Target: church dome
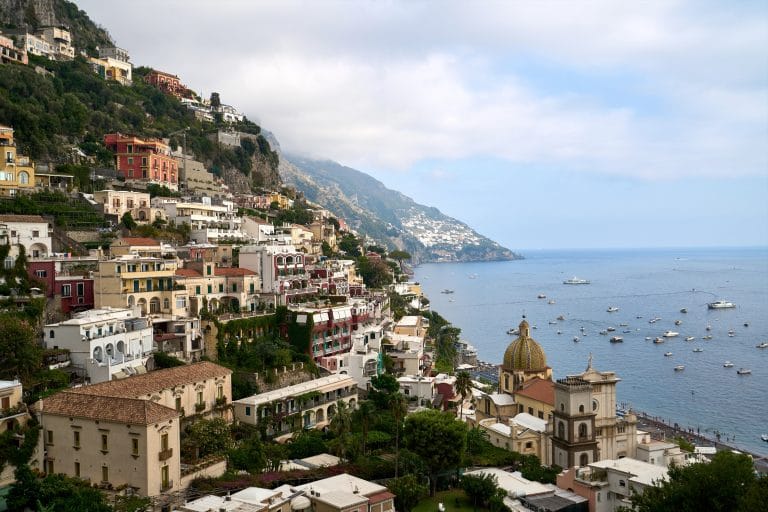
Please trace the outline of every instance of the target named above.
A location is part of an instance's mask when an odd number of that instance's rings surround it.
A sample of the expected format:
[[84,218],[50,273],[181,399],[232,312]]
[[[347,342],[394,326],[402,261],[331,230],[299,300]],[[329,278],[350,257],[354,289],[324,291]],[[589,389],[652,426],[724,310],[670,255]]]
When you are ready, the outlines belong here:
[[543,370],[547,367],[545,354],[542,348],[534,339],[530,337],[529,325],[525,319],[519,324],[519,337],[512,341],[506,350],[504,356],[502,369],[509,372]]

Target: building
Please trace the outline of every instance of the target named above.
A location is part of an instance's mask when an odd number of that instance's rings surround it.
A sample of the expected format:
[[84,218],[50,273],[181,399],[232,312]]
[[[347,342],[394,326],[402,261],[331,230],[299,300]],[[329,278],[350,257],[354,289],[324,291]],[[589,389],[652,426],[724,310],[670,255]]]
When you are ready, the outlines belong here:
[[318,364],[330,372],[351,376],[357,383],[359,389],[370,389],[371,377],[383,374],[383,367],[382,352],[373,349],[365,333],[357,333],[352,335],[352,347],[348,352],[319,358]]
[[250,241],[252,239],[241,229],[242,219],[238,216],[233,202],[224,200],[218,205],[211,204],[211,199],[206,197],[200,202],[185,201],[165,198],[157,198],[153,199],[153,205],[164,210],[166,218],[177,226],[187,223],[191,229],[190,238],[197,243],[205,244],[210,243],[214,244],[227,241],[238,242]]
[[58,302],[60,311],[65,314],[91,309],[95,306],[94,297],[94,285],[93,272],[86,270],[72,270],[78,267],[96,265],[97,258],[63,257],[53,257],[51,258],[38,258],[28,261],[27,268],[28,275],[34,284],[43,290],[45,296]]
[[294,487],[296,491],[302,491],[309,499],[312,505],[311,509],[315,512],[394,512],[394,495],[385,487],[375,483],[367,481],[349,474],[345,473]]
[[24,65],[28,64],[28,58],[26,49],[22,46],[22,48],[17,48],[15,45],[13,40],[0,34],[0,60],[3,64],[14,63],[24,64]]
[[496,468],[486,468],[467,472],[468,475],[481,476],[485,475],[494,477],[499,487],[505,494],[504,503],[508,509],[514,512],[587,512],[588,508],[587,500],[573,492],[564,490],[552,484],[544,484],[524,478],[520,472],[512,472]]
[[114,46],[99,48],[99,58],[108,58],[127,63],[130,62],[130,56],[127,50]]
[[172,253],[172,248],[155,239],[144,237],[122,237],[115,240],[110,246],[110,253],[113,257],[130,256],[136,256],[152,258],[162,258]]
[[417,407],[430,407],[435,405],[436,391],[435,377],[419,375],[405,375],[397,379],[401,391],[405,397]]
[[46,349],[65,349],[69,351],[72,366],[92,384],[127,377],[134,374],[146,372],[146,362],[155,350],[153,342],[153,331],[146,318],[140,318],[136,310],[104,308],[75,314],[72,319],[44,326],[43,339]]
[[170,94],[180,99],[188,94],[188,90],[180,81],[178,76],[156,70],[152,70],[145,76],[145,82],[155,87],[168,94]]
[[20,48],[24,48],[27,53],[32,55],[41,56],[51,59],[53,58],[53,48],[51,44],[41,37],[22,30],[23,31],[7,31],[13,34],[18,39]]
[[14,132],[13,128],[0,125],[0,151],[2,155],[0,162],[0,197],[11,197],[21,192],[34,190],[35,185],[35,177],[34,164],[29,157],[18,154],[14,138]]
[[42,429],[37,450],[38,466],[48,474],[60,473],[70,477],[79,478],[105,489],[130,488],[142,496],[153,496],[180,489],[180,438],[179,411],[151,400],[107,395],[95,395],[65,391],[41,400],[35,407]]
[[162,218],[163,214],[162,210],[156,211],[151,207],[150,198],[150,194],[145,192],[114,190],[103,190],[94,192],[93,197],[95,201],[102,205],[102,210],[105,215],[115,216],[118,223],[126,213],[130,213],[133,220],[139,223],[152,223],[157,217]]
[[480,421],[479,426],[488,433],[489,442],[496,446],[527,455],[536,455],[543,464],[549,464],[551,448],[547,431],[547,420],[543,420],[526,413],[520,413],[513,417],[501,421],[494,418],[488,418]]
[[514,394],[526,382],[535,378],[551,380],[552,376],[552,370],[546,363],[546,357],[542,348],[530,335],[530,326],[524,318],[519,325],[519,336],[510,344],[505,352],[503,363],[500,369],[499,384],[499,392]]
[[328,425],[338,406],[337,402],[343,401],[354,410],[358,401],[357,385],[354,379],[348,375],[336,374],[240,399],[233,403],[235,418],[241,422],[263,427],[266,433],[271,436],[292,435],[294,428],[322,428]]
[[226,189],[218,178],[206,169],[203,163],[196,160],[180,151],[176,150],[173,154],[178,163],[178,167],[180,171],[180,185],[189,195],[223,199],[226,195]]
[[114,81],[127,86],[132,85],[132,63],[120,60],[110,57],[104,57],[94,58],[90,57],[89,61],[93,69],[102,79]]
[[178,165],[176,160],[171,156],[170,147],[164,142],[158,139],[142,138],[132,135],[125,135],[119,133],[105,134],[104,140],[106,147],[115,153],[115,166],[120,176],[126,179],[127,184],[144,188],[151,183],[166,187],[174,191],[178,190]]
[[187,261],[186,266],[175,271],[176,283],[185,288],[190,299],[189,307],[191,315],[198,315],[203,309],[204,300],[206,302],[208,311],[215,312],[240,312],[244,309],[253,312],[260,306],[260,277],[251,270],[243,268],[219,267],[214,261]]
[[317,288],[310,286],[308,270],[305,266],[305,254],[296,250],[292,245],[249,245],[241,247],[239,255],[239,267],[251,269],[261,276],[262,293],[272,293],[277,294],[279,305],[285,305],[291,303],[302,302],[307,298],[317,293]]
[[11,265],[20,252],[22,246],[28,258],[44,258],[52,255],[52,239],[53,227],[51,223],[39,215],[10,215],[0,215],[0,244],[8,244],[11,248],[5,264],[7,267],[9,260]]
[[71,34],[67,27],[61,26],[49,26],[42,27],[36,31],[36,35],[50,44],[52,54],[47,57],[57,60],[70,60],[74,59],[75,53],[75,49],[72,43]]

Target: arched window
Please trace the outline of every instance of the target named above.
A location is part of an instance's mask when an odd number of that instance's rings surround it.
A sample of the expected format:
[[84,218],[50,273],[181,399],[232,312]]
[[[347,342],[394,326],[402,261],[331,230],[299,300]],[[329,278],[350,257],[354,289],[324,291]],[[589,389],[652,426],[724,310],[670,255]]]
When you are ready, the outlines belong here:
[[561,412],[565,411],[564,410],[564,404],[562,403],[561,402],[560,407]]
[[93,353],[93,357],[96,361],[101,362],[103,357],[102,352],[102,347],[98,346],[94,348]]
[[582,423],[580,424],[579,425],[579,438],[583,438],[587,437],[587,425],[586,423]]
[[585,411],[584,405],[580,405],[579,407],[579,411],[580,413],[584,413]]
[[20,184],[29,184],[29,174],[25,171],[21,171],[18,175],[18,180]]
[[507,374],[505,374],[504,379],[504,386],[505,390],[508,390],[509,388],[509,375]]
[[564,422],[560,422],[558,425],[558,437],[562,439],[564,439],[566,438],[565,433],[565,424]]
[[51,339],[55,338],[55,332],[54,330],[50,330],[49,334],[49,338],[51,338]]
[[580,466],[582,466],[583,467],[588,465],[589,461],[589,459],[588,454],[584,453],[582,453],[580,457]]

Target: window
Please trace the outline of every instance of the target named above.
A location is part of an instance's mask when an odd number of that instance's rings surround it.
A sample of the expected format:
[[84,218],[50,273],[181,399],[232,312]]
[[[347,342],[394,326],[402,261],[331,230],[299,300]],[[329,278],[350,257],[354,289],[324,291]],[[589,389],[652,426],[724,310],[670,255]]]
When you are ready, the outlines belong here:
[[178,411],[180,411],[182,407],[182,401],[181,397],[176,397],[175,400],[175,409]]
[[623,480],[619,480],[619,486],[622,487],[626,487],[626,483],[625,480],[621,479]]
[[[14,258],[10,256],[7,256],[4,261],[4,265],[5,269],[12,269],[14,265]],[[14,236],[13,231],[11,236]]]
[[200,391],[198,392],[197,393],[197,403],[199,404],[203,404],[204,402],[203,397],[203,393],[204,392]]
[[588,428],[586,423],[580,423],[579,426],[579,438],[583,438],[587,437],[587,432]]
[[212,270],[211,265],[207,265],[206,268],[206,275],[210,275],[209,276],[212,274]]
[[73,439],[74,447],[80,447],[80,432],[78,431],[73,431]]
[[181,296],[176,298],[176,305],[177,309],[184,309],[187,307],[186,302],[186,298],[185,296]]
[[133,144],[127,144],[127,148],[126,152],[129,153],[133,153]]
[[108,482],[109,480],[109,470],[108,466],[102,466],[102,482]]
[[201,293],[201,288],[200,286],[196,286],[195,289],[195,294],[198,295]]
[[133,164],[133,157],[128,157],[127,160],[127,164],[130,166],[134,165]]
[[84,283],[77,283],[77,296],[80,297],[84,296]]
[[250,406],[246,406],[245,409],[245,414],[246,416],[250,416],[251,414],[251,408]]
[[40,278],[44,278],[47,277],[47,271],[45,270],[36,270],[35,273],[36,277]]
[[580,405],[579,407],[579,411],[580,413],[584,413],[585,411],[584,405]]
[[219,385],[218,387],[217,385],[217,398],[222,398],[224,397],[223,390],[223,386]]
[[53,431],[51,430],[47,430],[46,433],[46,440],[47,444],[53,444]]
[[104,452],[108,451],[108,435],[106,434],[102,434],[101,437],[101,451],[105,451]]
[[163,301],[163,309],[165,310],[169,310],[170,308],[170,301],[168,298],[164,298]]
[[62,296],[65,297],[71,297],[71,284],[63,284],[62,287]]
[[237,283],[233,283],[232,286],[232,292],[237,292]]
[[139,455],[139,439],[135,438],[132,438],[132,455]]
[[208,284],[210,285],[207,285],[207,293],[210,294],[212,293],[212,285]]
[[1,402],[0,408],[3,410],[6,410],[10,408],[10,397],[2,397]]
[[47,474],[54,474],[54,461],[52,460],[47,460],[46,463],[46,470]]
[[142,166],[147,166],[147,157],[142,157]]
[[533,443],[529,441],[525,443],[525,448],[527,449],[531,449],[533,445]]
[[528,407],[528,414],[533,415],[534,412],[532,407]]
[[169,438],[167,433],[165,433],[161,435],[161,450],[164,451],[169,449]]
[[29,174],[25,171],[21,171],[18,175],[18,180],[20,184],[29,184]]
[[74,462],[74,473],[75,477],[80,477],[80,463],[78,462]]
[[54,330],[50,330],[49,334],[49,338],[51,339],[55,338],[55,332]]
[[161,485],[162,489],[167,489],[170,487],[169,472],[169,467],[166,465],[161,468]]
[[40,230],[33,230],[32,233],[32,237],[34,238],[38,238],[40,236],[39,231]]
[[224,284],[222,283],[220,283],[218,287],[219,294],[224,292]]

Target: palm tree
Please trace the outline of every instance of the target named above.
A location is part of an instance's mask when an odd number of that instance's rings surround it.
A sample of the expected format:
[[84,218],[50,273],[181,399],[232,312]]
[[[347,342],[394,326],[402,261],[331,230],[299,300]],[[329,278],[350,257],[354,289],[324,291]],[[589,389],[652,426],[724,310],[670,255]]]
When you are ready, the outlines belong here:
[[336,405],[336,411],[329,425],[330,429],[336,436],[340,452],[341,459],[345,458],[348,440],[347,438],[352,426],[352,411],[347,402],[339,400]]
[[375,412],[376,410],[372,402],[365,400],[360,402],[356,414],[360,420],[362,428],[362,451],[365,456],[366,453],[366,447],[371,417]]
[[398,478],[399,454],[399,436],[403,421],[407,413],[407,401],[405,397],[402,393],[397,392],[390,396],[389,403],[391,410],[395,420],[395,478]]
[[456,390],[462,398],[462,402],[460,405],[460,420],[463,419],[463,403],[467,396],[471,395],[472,384],[472,380],[468,372],[464,371],[460,371],[456,376],[455,387]]

